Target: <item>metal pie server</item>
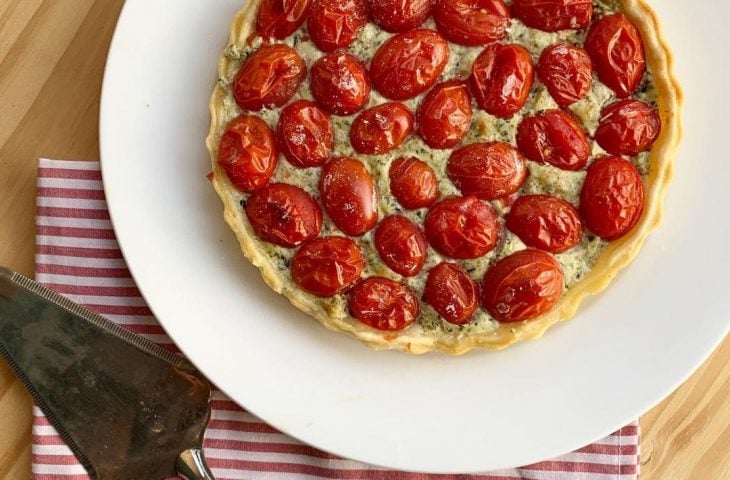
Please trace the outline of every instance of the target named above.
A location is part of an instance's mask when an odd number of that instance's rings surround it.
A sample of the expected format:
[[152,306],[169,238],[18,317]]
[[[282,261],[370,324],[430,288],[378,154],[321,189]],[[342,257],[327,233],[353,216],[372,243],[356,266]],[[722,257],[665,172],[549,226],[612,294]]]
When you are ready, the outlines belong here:
[[202,454],[202,438],[210,417],[210,387],[204,377],[186,360],[148,341],[21,275],[0,267],[0,356],[5,358],[46,416],[91,476],[101,480],[143,479],[160,480],[178,475],[189,480],[214,480]]

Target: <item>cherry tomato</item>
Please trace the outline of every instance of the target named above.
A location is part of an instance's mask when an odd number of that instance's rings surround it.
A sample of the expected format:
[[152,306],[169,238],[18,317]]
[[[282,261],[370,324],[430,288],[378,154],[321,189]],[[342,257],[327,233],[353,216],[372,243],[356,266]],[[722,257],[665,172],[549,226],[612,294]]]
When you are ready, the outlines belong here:
[[364,111],[356,118],[351,127],[350,134],[350,140],[353,147],[357,152],[367,154],[381,154],[386,153],[401,146],[413,130],[414,118],[409,109],[401,103],[392,102],[379,105]]
[[340,230],[349,235],[355,236],[363,234],[373,228],[378,220],[378,197],[373,178],[363,164],[354,158],[346,157],[337,157],[325,164],[322,170],[320,182],[321,199],[327,213]]
[[469,91],[465,82],[458,80],[451,80],[438,85],[427,94],[417,111],[418,131],[426,144],[433,148],[451,148],[457,145],[467,134],[470,128],[473,115]]
[[555,44],[542,51],[537,67],[537,75],[546,86],[552,97],[561,108],[567,108],[575,102],[584,98],[590,93],[592,86],[592,64],[590,58],[585,50],[566,44]]
[[317,238],[304,244],[294,255],[291,262],[291,271],[294,281],[304,290],[312,294],[322,297],[328,297],[344,292],[358,280],[365,265],[365,259],[360,249],[354,241],[348,238],[335,236]]
[[398,215],[387,216],[378,226],[374,235],[374,243],[381,259],[390,269],[403,276],[410,277],[419,273],[425,264],[427,253],[427,243],[423,234],[417,226],[405,217]]
[[265,122],[256,116],[246,115],[241,115],[230,122],[220,140],[218,155],[218,163],[225,171],[231,182],[241,191],[250,192],[261,188],[268,184],[275,171],[278,161],[278,153],[274,134]]
[[337,115],[350,115],[356,113],[368,102],[371,88],[366,67],[361,61],[352,55],[344,53],[333,53],[322,57],[313,64],[311,71],[311,92],[315,99],[325,110]]
[[500,228],[495,214],[492,208],[474,196],[454,197],[439,202],[429,210],[425,220],[425,229],[426,237],[433,248],[442,254],[452,258],[461,259],[477,258],[486,254],[493,250],[498,240]]
[[580,203],[580,210],[587,227],[597,235],[606,240],[615,240],[627,234],[636,224],[642,215],[644,203],[644,188],[640,175],[634,166],[628,161],[620,157],[603,157],[594,161],[588,169],[586,178],[581,192]]
[[408,158],[398,158],[391,165],[389,174],[391,193],[405,209],[415,209],[429,207],[434,204],[439,195],[438,180],[432,168],[420,160],[412,157]]
[[511,16],[508,6],[501,0],[441,0],[434,6],[434,18],[439,30],[445,38],[452,42],[463,45],[472,46],[483,45],[504,38],[510,25]]
[[498,142],[476,143],[464,146],[452,152],[446,167],[446,173],[451,180],[464,195],[474,195],[481,199],[492,200],[507,196],[519,190],[527,178],[528,170],[524,159],[517,149],[506,143]]
[[591,27],[585,40],[585,48],[591,58],[600,80],[615,92],[621,99],[630,96],[637,90],[646,69],[644,46],[638,29],[622,14],[614,14],[599,19]]
[[482,304],[493,318],[504,323],[532,320],[546,313],[554,307],[563,293],[564,285],[562,267],[550,254],[537,250],[527,249],[515,253],[500,260],[485,273],[482,285]]
[[514,0],[512,6],[513,15],[529,27],[549,32],[572,29],[573,30],[588,28],[593,13],[592,0]]
[[445,68],[449,57],[449,47],[447,41],[435,31],[426,29],[416,29],[391,37],[377,50],[371,61],[371,78],[376,89],[387,98],[395,100],[404,100],[415,96],[427,90],[435,84]]
[[661,131],[661,120],[657,110],[644,102],[633,100],[621,100],[606,107],[602,110],[598,128],[595,134],[595,138],[599,145],[610,154],[617,155],[634,155],[650,149],[658,137]]
[[257,33],[261,36],[265,38],[273,37],[279,39],[283,39],[294,33],[304,22],[311,8],[312,0],[263,0],[260,7],[257,18]]
[[355,39],[359,31],[368,22],[366,0],[316,0],[312,7],[307,26],[308,33],[316,46],[325,53],[349,46]]
[[260,110],[265,107],[278,107],[284,105],[296,92],[307,74],[306,64],[297,52],[289,46],[281,44],[264,45],[249,57],[243,64],[234,80],[233,89],[234,97],[237,103],[242,109],[253,110]]
[[522,196],[516,200],[506,218],[506,227],[520,238],[525,245],[553,253],[561,253],[571,249],[579,243],[583,232],[582,224],[577,210],[569,203],[561,199],[545,195]]
[[534,81],[534,67],[532,58],[529,53],[524,47],[513,44],[490,44],[482,51],[473,64],[471,75],[469,79],[472,92],[476,99],[478,105],[488,113],[501,118],[509,118],[521,109],[525,105]]
[[430,16],[433,2],[433,0],[368,0],[369,11],[371,19],[385,31],[397,33],[413,29],[418,27]]
[[518,128],[516,137],[519,150],[529,159],[541,163],[547,163],[559,168],[573,171],[582,169],[586,164],[590,155],[590,145],[587,137],[581,125],[569,114],[560,110],[547,110],[530,117],[523,119]]
[[320,207],[308,193],[298,187],[282,183],[275,183],[253,193],[248,200],[245,209],[248,219],[257,235],[266,241],[284,247],[292,248],[318,236],[322,226],[322,215]]
[[331,155],[334,144],[334,134],[332,124],[329,115],[312,102],[304,100],[299,100],[289,105],[281,111],[277,131],[280,148],[289,162],[296,167],[303,168],[319,166],[325,163]]
[[380,277],[372,277],[359,282],[349,293],[348,305],[352,316],[374,329],[385,331],[397,331],[405,329],[417,319],[420,310],[418,298],[407,286],[389,279]]
[[472,280],[464,269],[453,263],[442,262],[429,270],[424,292],[424,300],[432,306],[440,316],[450,323],[458,325],[464,325],[469,323],[479,305],[479,296],[478,285]]

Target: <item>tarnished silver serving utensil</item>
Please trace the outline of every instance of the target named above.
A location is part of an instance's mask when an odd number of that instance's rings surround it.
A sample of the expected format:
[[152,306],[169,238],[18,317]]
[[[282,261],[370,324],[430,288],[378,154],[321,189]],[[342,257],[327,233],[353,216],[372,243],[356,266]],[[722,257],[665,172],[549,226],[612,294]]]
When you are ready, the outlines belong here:
[[38,405],[92,477],[102,480],[142,479],[159,480],[178,475],[190,480],[212,480],[213,476],[206,465],[202,452],[202,438],[210,417],[210,385],[189,362],[19,274],[0,267],[0,356],[5,358]]

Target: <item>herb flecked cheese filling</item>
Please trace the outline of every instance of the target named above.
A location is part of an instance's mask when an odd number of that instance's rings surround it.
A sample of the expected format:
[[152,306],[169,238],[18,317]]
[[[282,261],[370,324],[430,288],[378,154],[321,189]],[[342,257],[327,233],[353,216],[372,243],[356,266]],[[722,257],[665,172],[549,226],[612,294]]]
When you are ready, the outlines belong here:
[[[331,116],[335,134],[334,156],[352,156],[363,162],[374,177],[380,200],[380,218],[398,213],[422,226],[428,209],[404,210],[390,192],[388,171],[392,162],[399,157],[416,157],[431,166],[439,177],[441,198],[461,194],[445,173],[447,160],[454,149],[437,150],[429,147],[414,132],[400,148],[382,155],[365,155],[355,152],[349,141],[349,130],[356,116]],[[445,258],[429,246],[426,264],[417,276],[408,278],[398,275],[382,263],[373,245],[373,230],[356,239],[368,261],[362,277],[381,276],[400,281],[408,286],[421,298],[428,270],[444,260],[454,261],[462,265],[474,280],[479,282],[490,265],[502,258],[525,248],[520,239],[505,228],[503,218],[509,210],[501,200],[490,202],[497,214],[502,218],[500,240],[496,248],[485,256],[469,260],[456,260]],[[537,76],[529,98],[522,110],[509,119],[499,119],[475,107],[471,130],[459,146],[480,141],[502,141],[515,145],[516,130],[523,118],[543,110],[559,108]],[[577,206],[586,171],[563,171],[550,165],[527,161],[529,175],[519,194],[547,194],[561,198]],[[501,42],[519,44],[527,48],[536,64],[542,50],[555,43],[566,43],[582,46],[587,32],[569,30],[550,33],[529,28],[514,18],[507,35]],[[567,252],[555,255],[563,270],[566,291],[582,279],[590,270],[607,243],[587,231],[579,244]],[[421,313],[417,323],[408,328],[434,330],[460,335],[493,330],[499,323],[480,308],[467,326],[457,326],[444,321],[426,302],[421,302]],[[592,90],[587,97],[573,104],[570,108],[590,135],[594,135],[602,108],[618,99],[614,92],[600,82],[594,73]],[[235,74],[242,63],[263,44],[258,36],[251,44],[231,45],[224,54],[235,66],[228,78],[218,79],[226,92],[223,102],[223,126],[242,112],[234,100],[231,87]],[[301,169],[290,165],[281,154],[273,181],[298,185],[318,200],[320,168]],[[372,23],[367,23],[347,50],[368,65],[376,51],[392,34],[384,31]],[[455,78],[467,79],[474,61],[482,47],[467,47],[449,43],[450,55],[448,64],[439,81]],[[282,42],[296,49],[309,68],[323,54],[308,37],[306,24]],[[295,250],[261,242],[282,277],[292,286],[290,262]],[[634,97],[656,107],[656,93],[648,65],[642,83]],[[276,132],[281,108],[273,108],[250,113],[259,116]],[[616,3],[609,0],[594,2],[594,18],[619,11]],[[346,309],[346,301],[342,295],[317,300],[328,310]],[[644,179],[649,174],[648,152],[630,158]],[[299,99],[312,100],[308,77],[291,101]],[[326,215],[321,235],[343,235]],[[373,89],[367,108],[390,101]],[[414,112],[427,92],[402,102]],[[596,142],[592,142],[592,159],[605,154]],[[421,28],[437,29],[430,18]],[[240,201],[243,206],[248,195],[240,193]]]

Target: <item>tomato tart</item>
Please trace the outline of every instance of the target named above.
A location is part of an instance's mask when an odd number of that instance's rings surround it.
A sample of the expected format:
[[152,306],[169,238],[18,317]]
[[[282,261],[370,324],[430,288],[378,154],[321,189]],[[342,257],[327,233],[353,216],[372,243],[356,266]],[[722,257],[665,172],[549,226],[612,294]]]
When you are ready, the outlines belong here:
[[681,90],[673,76],[671,53],[662,38],[656,16],[644,0],[249,0],[237,15],[219,66],[219,76],[211,102],[212,124],[207,143],[213,163],[212,183],[223,202],[225,220],[235,232],[245,256],[260,269],[267,284],[331,330],[347,332],[372,347],[421,353],[437,349],[458,355],[476,347],[495,349],[542,335],[549,326],[574,315],[583,298],[602,290],[634,258],[648,234],[661,223],[663,198],[672,175],[673,158],[681,133]]

